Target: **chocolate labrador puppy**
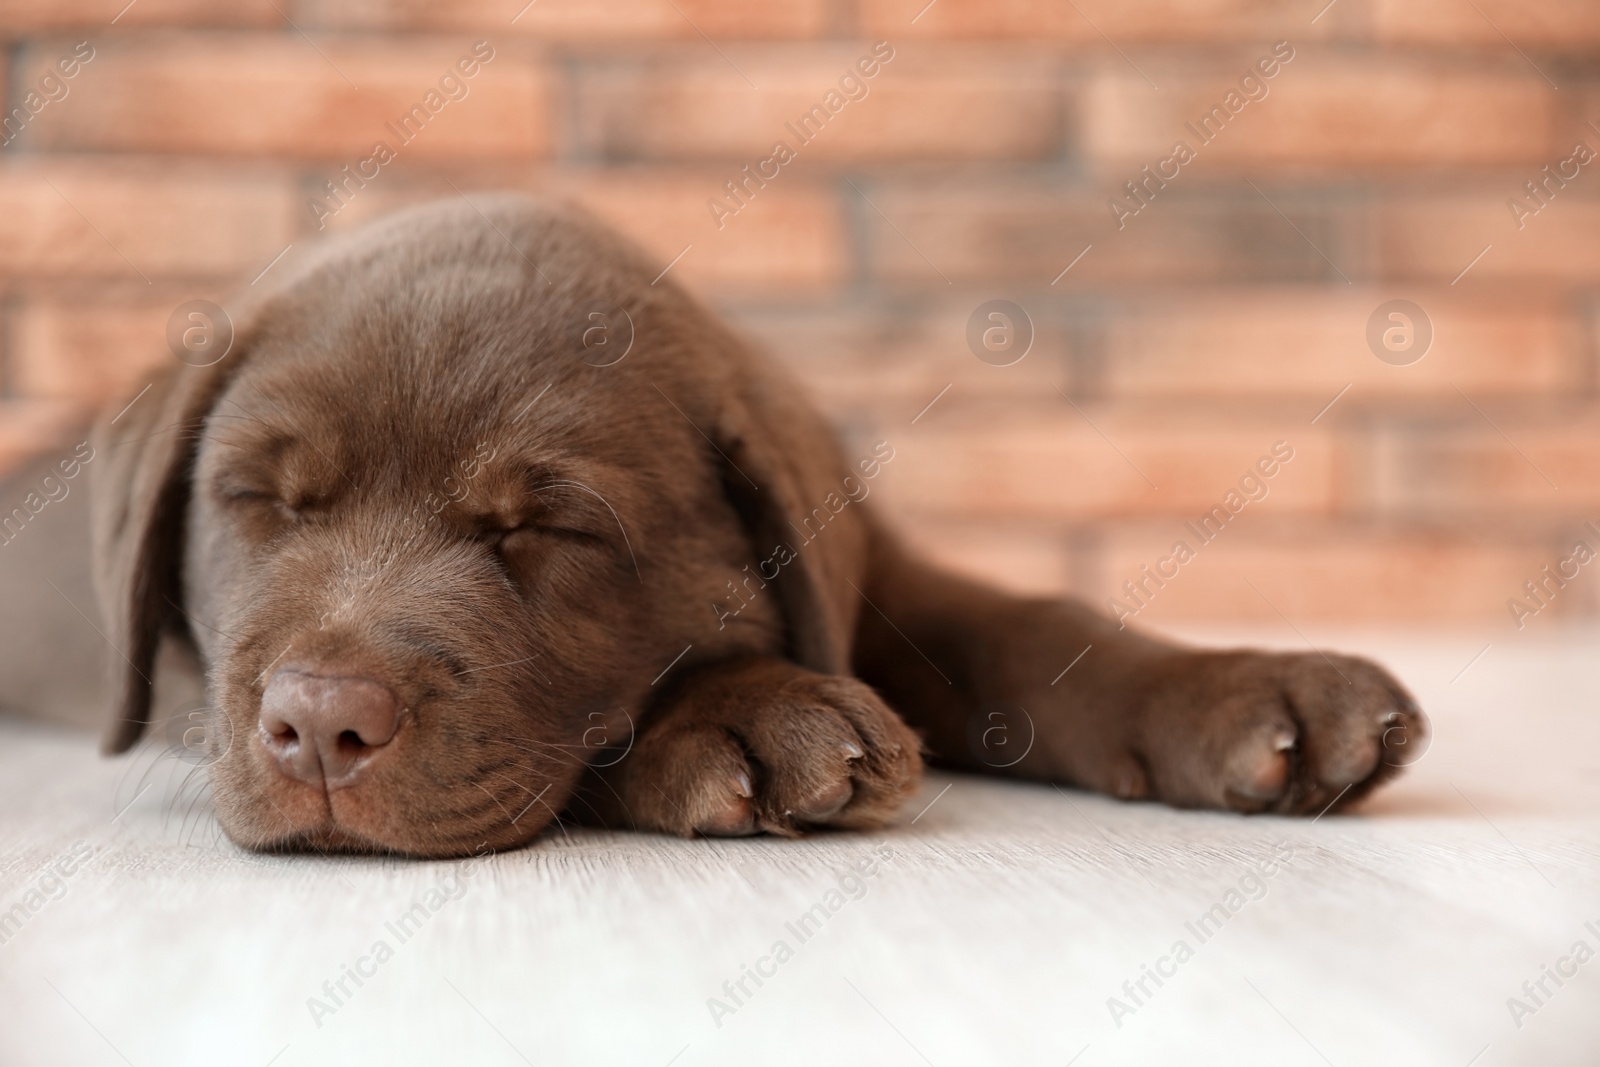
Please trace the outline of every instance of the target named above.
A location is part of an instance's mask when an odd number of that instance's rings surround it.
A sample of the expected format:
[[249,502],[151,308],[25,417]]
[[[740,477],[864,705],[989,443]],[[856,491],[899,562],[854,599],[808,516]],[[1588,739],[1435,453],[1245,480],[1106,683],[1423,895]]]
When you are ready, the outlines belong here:
[[129,749],[151,717],[151,667],[164,635],[193,644],[207,677],[215,804],[226,833],[246,848],[380,851],[441,858],[525,843],[559,814],[681,835],[796,834],[815,827],[881,827],[916,787],[925,754],[946,764],[1186,806],[1295,814],[1353,802],[1392,774],[1427,722],[1406,691],[1377,665],[1341,655],[1195,651],[1124,630],[1079,603],[1012,597],[937,570],[909,554],[863,498],[894,444],[848,456],[797,388],[624,241],[583,216],[511,198],[411,209],[332,246],[249,310],[226,357],[207,367],[176,366],[94,439],[94,568],[119,672],[107,749]]

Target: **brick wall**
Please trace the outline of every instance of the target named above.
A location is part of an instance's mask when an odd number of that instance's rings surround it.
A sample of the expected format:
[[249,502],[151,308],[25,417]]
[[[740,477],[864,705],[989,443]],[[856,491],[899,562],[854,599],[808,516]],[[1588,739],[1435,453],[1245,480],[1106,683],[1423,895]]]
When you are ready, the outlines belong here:
[[[1600,5],[1590,0],[1148,0],[786,0],[458,0],[0,0],[0,77],[7,111],[37,109],[0,153],[0,457],[37,446],[169,355],[162,337],[172,308],[190,298],[226,299],[290,248],[420,199],[504,187],[573,197],[623,227],[686,281],[797,369],[854,443],[886,437],[898,450],[880,492],[930,552],[1021,589],[1079,591],[1103,602],[1149,566],[1176,570],[1140,617],[1511,623],[1506,600],[1569,553],[1584,520],[1599,520],[1600,161],[1574,162],[1574,144],[1600,149]],[[1366,338],[1375,309],[1399,297],[1422,308],[1434,334],[1426,357],[1404,366],[1378,359]],[[1033,345],[1021,362],[977,358],[966,339],[973,311],[994,298],[1018,304],[1032,323]],[[1209,544],[1188,530],[1281,440],[1294,454]],[[404,146],[388,130],[482,39],[494,53]],[[342,205],[321,188],[384,139],[398,156]],[[1600,614],[1595,581],[1585,575],[1560,590],[1534,624]],[[746,163],[778,174],[738,204],[722,188]],[[818,104],[827,124],[806,144],[787,128]],[[826,96],[863,58],[874,75],[846,81],[851,95]],[[1165,564],[1182,538],[1195,558]],[[794,159],[767,164],[779,139]]]

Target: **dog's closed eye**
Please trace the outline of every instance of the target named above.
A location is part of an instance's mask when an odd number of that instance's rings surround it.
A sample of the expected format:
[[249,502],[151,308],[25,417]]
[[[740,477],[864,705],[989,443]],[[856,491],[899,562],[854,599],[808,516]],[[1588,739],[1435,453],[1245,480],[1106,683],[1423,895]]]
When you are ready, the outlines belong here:
[[217,498],[229,509],[251,519],[269,519],[286,522],[299,522],[322,503],[315,495],[298,491],[284,492],[279,489],[252,482],[225,482],[218,485],[215,491]]
[[574,515],[555,509],[537,508],[528,515],[513,522],[490,525],[480,536],[501,555],[514,557],[526,552],[535,552],[548,547],[553,542],[604,549],[611,548],[611,540],[595,529],[580,515]]
[[217,502],[238,517],[252,521],[297,522],[332,504],[340,489],[340,483],[327,460],[314,450],[289,437],[255,435],[253,426],[241,436],[234,437],[235,453],[212,477],[210,491]]
[[218,498],[226,503],[246,505],[261,503],[278,503],[280,499],[276,490],[252,485],[222,484],[216,490]]
[[478,539],[491,546],[497,555],[514,566],[539,560],[554,550],[569,548],[600,553],[635,571],[633,545],[618,515],[603,495],[584,482],[544,477],[523,492],[516,506],[477,518]]
[[497,543],[503,549],[517,547],[521,539],[533,537],[544,537],[555,538],[582,544],[606,547],[608,543],[606,538],[589,530],[561,525],[557,523],[531,522],[497,533]]

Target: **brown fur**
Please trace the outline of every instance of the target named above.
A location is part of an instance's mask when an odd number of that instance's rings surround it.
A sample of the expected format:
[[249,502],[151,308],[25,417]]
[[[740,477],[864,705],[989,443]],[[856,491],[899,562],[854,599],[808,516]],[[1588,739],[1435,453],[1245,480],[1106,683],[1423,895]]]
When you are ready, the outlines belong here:
[[[1353,658],[1193,652],[1120,630],[1077,604],[1012,598],[933,570],[903,551],[866,502],[838,503],[872,457],[847,457],[796,389],[634,250],[584,217],[506,197],[476,210],[461,200],[410,210],[329,249],[246,315],[233,351],[213,368],[176,367],[95,443],[95,571],[119,671],[108,749],[129,748],[150,716],[150,668],[164,635],[194,644],[206,674],[214,728],[213,790],[224,829],[245,847],[380,850],[439,857],[524,843],[565,809],[578,818],[678,833],[798,832],[813,826],[873,827],[889,820],[919,780],[922,748],[955,767],[996,769],[983,729],[998,708],[1035,734],[1026,756],[1002,771],[1184,805],[1298,812],[1357,797],[1393,771],[1380,742],[1398,727],[1417,740],[1426,722],[1400,686],[1375,666]],[[285,777],[263,752],[257,717],[264,685],[276,670],[329,664],[392,687],[404,709],[399,731],[357,784],[331,791]],[[635,323],[633,350],[613,366],[586,363],[581,335],[596,302],[621,305]],[[1091,641],[1095,647],[1059,685],[1050,679]],[[772,570],[779,545],[794,557]]]

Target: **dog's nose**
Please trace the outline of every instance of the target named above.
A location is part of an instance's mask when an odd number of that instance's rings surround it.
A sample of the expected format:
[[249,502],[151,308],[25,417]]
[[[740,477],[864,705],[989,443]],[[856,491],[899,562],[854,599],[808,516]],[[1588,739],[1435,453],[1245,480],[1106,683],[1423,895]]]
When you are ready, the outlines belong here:
[[274,673],[264,691],[259,718],[263,744],[286,775],[309,784],[336,787],[352,785],[380,750],[392,740],[399,726],[400,706],[395,694],[385,685],[364,677],[320,675],[286,667]]

